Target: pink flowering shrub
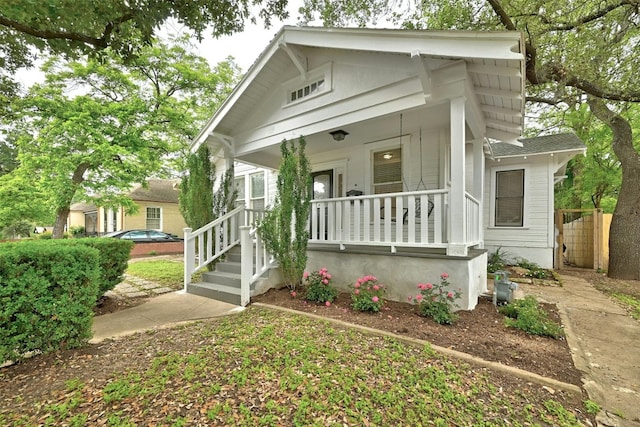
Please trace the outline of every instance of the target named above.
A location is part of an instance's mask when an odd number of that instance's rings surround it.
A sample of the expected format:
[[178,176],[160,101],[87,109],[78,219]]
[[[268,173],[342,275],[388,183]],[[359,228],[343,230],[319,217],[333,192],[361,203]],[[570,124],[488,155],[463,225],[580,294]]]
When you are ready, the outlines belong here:
[[436,322],[440,324],[453,324],[457,319],[457,315],[452,311],[453,307],[458,307],[456,300],[462,296],[460,290],[449,290],[450,284],[448,280],[449,276],[447,273],[442,273],[440,277],[440,284],[424,283],[416,285],[420,293],[415,296],[410,296],[408,300],[418,304],[420,315],[426,317],[430,317]]
[[304,271],[303,278],[303,283],[306,284],[306,291],[305,300],[324,303],[328,306],[337,297],[338,293],[336,289],[330,285],[332,275],[328,272],[326,268],[322,268],[316,272],[309,273]]
[[365,311],[378,312],[384,306],[384,300],[385,288],[383,284],[379,284],[376,277],[368,275],[357,279],[356,283],[352,287],[351,297],[352,299],[352,307],[358,311]]

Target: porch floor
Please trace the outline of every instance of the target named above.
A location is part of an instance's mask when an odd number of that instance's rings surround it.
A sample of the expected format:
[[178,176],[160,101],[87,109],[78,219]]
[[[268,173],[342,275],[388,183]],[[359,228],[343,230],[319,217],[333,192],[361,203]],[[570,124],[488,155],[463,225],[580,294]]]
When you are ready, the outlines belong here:
[[338,244],[309,242],[307,248],[308,251],[324,252],[350,254],[376,255],[421,258],[444,259],[449,259],[470,260],[488,251],[485,249],[476,249],[470,248],[466,257],[454,257],[446,255],[446,249],[442,248],[412,247],[396,247],[395,253],[391,251],[391,248],[387,246],[365,245],[353,245],[345,244],[342,250]]

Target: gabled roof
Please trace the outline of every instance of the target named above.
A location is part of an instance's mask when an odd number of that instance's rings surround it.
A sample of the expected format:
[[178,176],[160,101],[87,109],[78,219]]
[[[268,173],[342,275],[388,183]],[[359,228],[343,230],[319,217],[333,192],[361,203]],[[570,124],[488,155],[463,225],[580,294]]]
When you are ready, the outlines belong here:
[[573,133],[562,133],[558,134],[519,139],[522,144],[522,148],[512,144],[500,143],[490,143],[490,146],[493,158],[500,158],[515,157],[531,155],[546,154],[566,152],[582,152],[586,150],[584,143]]
[[295,67],[304,75],[308,60],[301,52],[310,52],[316,49],[337,49],[351,51],[400,55],[412,58],[418,70],[418,76],[425,86],[429,86],[431,69],[422,60],[433,60],[462,61],[466,62],[469,80],[477,99],[472,101],[478,106],[472,113],[479,116],[486,127],[486,136],[498,140],[514,142],[521,134],[524,118],[524,75],[525,57],[522,33],[505,31],[436,31],[384,29],[298,27],[285,26],[278,33],[250,68],[241,81],[192,142],[191,147],[194,151],[204,142],[221,143],[230,147],[233,143],[233,131],[244,122],[251,111],[275,87],[279,85],[284,71]]
[[78,202],[71,205],[70,208],[71,211],[81,211],[85,213],[97,211],[98,207],[95,205],[82,202]]
[[147,188],[143,188],[141,184],[136,184],[133,189],[129,194],[132,200],[137,201],[166,202],[164,203],[178,203],[179,195],[178,180],[160,179],[149,179],[147,182]]

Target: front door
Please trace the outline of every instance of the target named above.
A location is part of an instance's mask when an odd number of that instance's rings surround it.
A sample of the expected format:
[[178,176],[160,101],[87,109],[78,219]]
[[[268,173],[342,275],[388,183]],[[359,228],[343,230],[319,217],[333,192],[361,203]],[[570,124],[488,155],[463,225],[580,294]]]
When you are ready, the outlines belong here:
[[[312,196],[313,200],[320,200],[331,199],[333,196],[333,170],[325,170],[312,173]],[[327,206],[317,205],[317,223],[315,229],[310,230],[312,239],[326,240],[328,236],[328,230],[327,226],[328,218],[328,211]]]

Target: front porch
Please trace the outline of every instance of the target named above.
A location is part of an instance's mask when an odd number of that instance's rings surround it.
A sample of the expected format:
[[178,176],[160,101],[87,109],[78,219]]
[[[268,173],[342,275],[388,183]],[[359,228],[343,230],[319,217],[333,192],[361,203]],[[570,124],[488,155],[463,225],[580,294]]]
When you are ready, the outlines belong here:
[[[463,235],[468,237],[464,244],[464,255],[448,255],[447,198],[449,193],[445,190],[422,191],[318,200],[313,200],[309,222],[310,235],[307,268],[310,272],[326,266],[332,273],[337,287],[345,292],[358,277],[371,274],[378,276],[388,287],[388,298],[397,301],[405,301],[409,295],[415,294],[415,284],[437,280],[442,272],[449,273],[452,285],[462,290],[463,295],[459,309],[472,309],[477,302],[477,297],[486,290],[486,251],[479,249],[480,222],[479,203],[467,194],[466,217],[476,219],[466,222]],[[256,228],[256,223],[264,213],[239,207],[198,230],[185,229],[185,261],[184,284],[186,292],[209,296],[242,305],[248,305],[251,296],[281,285],[277,264],[268,252]],[[223,260],[214,272],[205,272],[201,283],[191,283],[193,273],[205,270],[210,263]]]

